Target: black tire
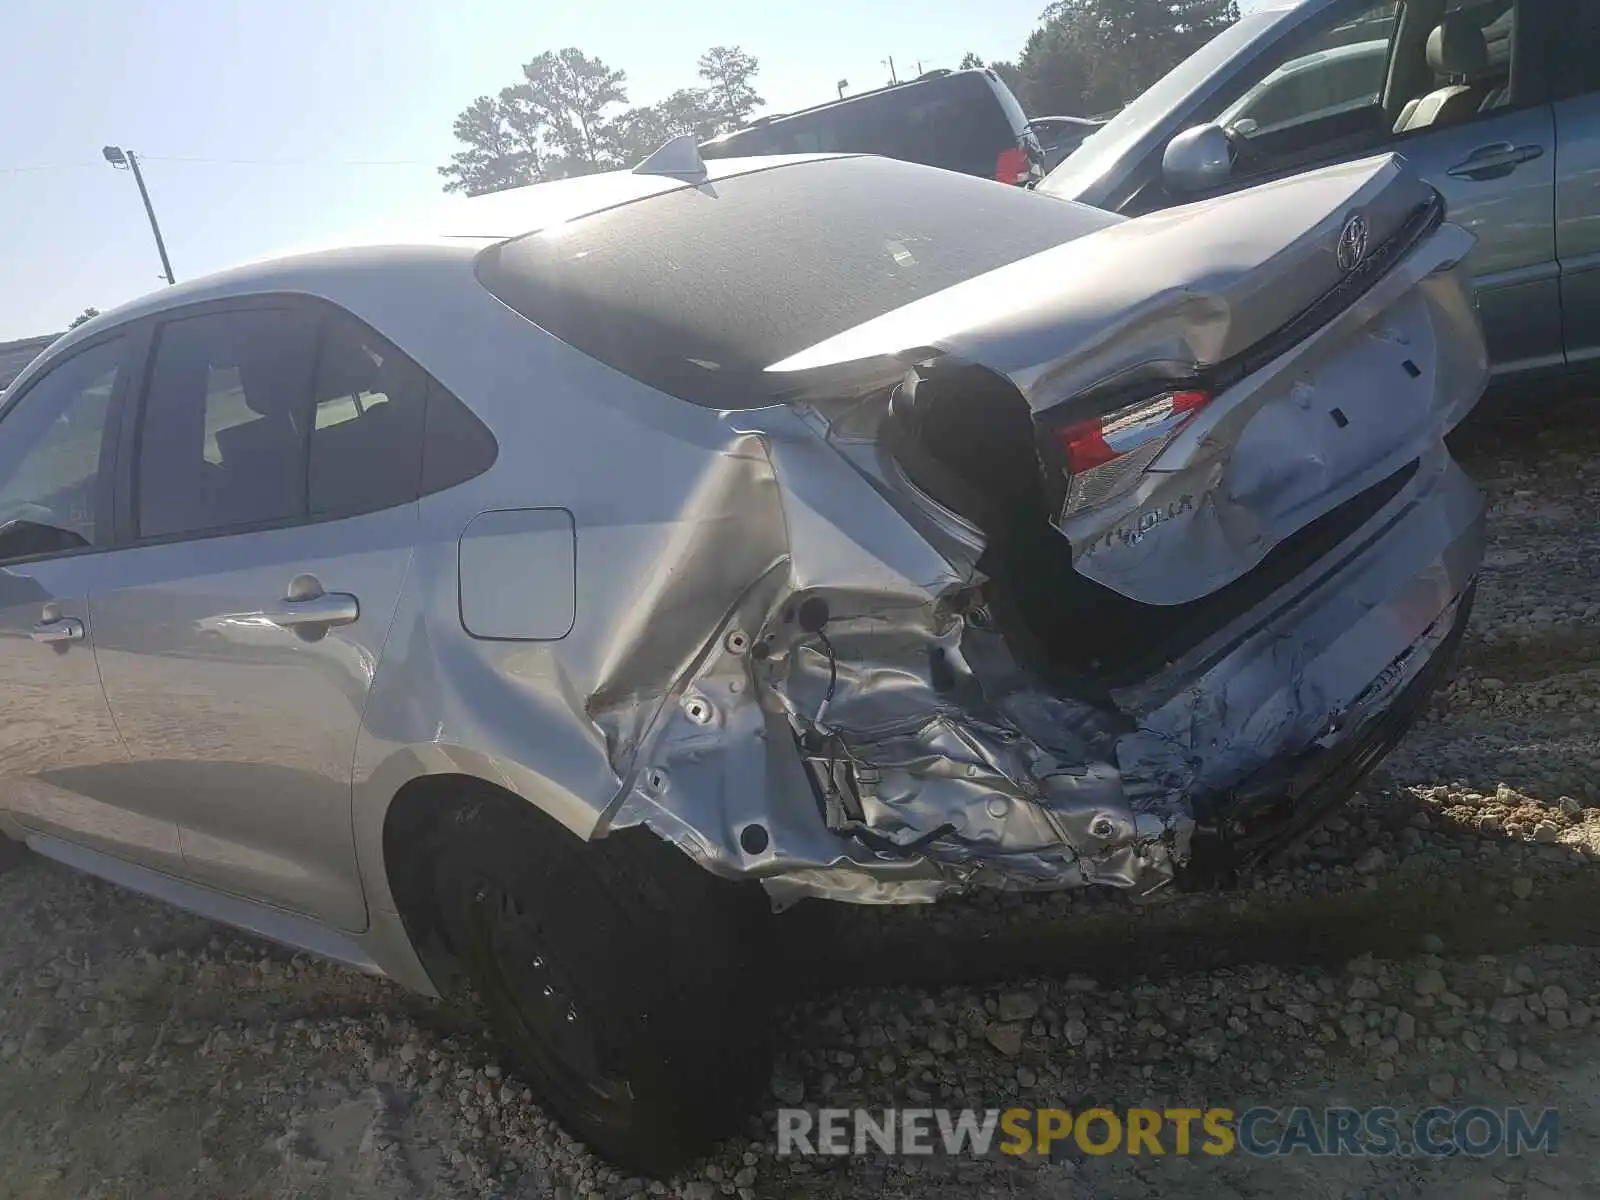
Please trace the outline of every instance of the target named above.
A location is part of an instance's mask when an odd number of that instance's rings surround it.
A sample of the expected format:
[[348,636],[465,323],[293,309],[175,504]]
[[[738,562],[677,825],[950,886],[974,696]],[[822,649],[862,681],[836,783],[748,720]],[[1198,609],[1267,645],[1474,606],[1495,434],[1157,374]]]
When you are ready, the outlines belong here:
[[21,865],[26,859],[28,852],[27,848],[22,842],[13,840],[3,833],[0,833],[0,874],[14,867]]
[[434,877],[442,929],[488,1013],[490,1024],[544,1104],[578,1138],[620,1167],[653,1177],[666,1176],[736,1129],[756,1109],[770,1074],[768,947],[769,906],[760,887],[720,881],[644,828],[625,830],[586,844],[541,813],[496,799],[464,804],[448,827]]

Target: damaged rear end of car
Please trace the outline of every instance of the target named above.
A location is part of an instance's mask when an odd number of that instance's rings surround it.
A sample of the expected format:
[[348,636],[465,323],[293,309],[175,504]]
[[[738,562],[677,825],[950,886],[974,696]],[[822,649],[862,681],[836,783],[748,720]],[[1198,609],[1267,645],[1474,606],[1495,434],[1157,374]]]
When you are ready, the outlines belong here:
[[[969,887],[1038,890],[1101,884],[1145,892],[1271,856],[1347,795],[1396,741],[1437,679],[1465,623],[1482,548],[1482,502],[1443,444],[1485,389],[1488,365],[1462,262],[1473,239],[1446,220],[1439,197],[1391,156],[1340,167],[1130,222],[1096,215],[1078,236],[913,298],[748,373],[697,357],[654,379],[636,360],[622,369],[675,395],[688,385],[740,401],[716,405],[725,438],[674,519],[668,559],[584,705],[620,782],[595,832],[645,825],[721,876],[760,879],[779,904],[810,896],[874,903],[925,901]],[[910,236],[879,248],[897,263],[923,252]]]

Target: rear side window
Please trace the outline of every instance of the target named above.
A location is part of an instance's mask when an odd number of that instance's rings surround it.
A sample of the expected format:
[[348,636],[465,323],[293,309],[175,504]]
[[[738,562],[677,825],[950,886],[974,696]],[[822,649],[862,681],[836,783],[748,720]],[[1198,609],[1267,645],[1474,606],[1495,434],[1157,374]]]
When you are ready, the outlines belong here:
[[[468,479],[494,461],[494,441],[479,421],[402,353],[349,316],[296,305],[218,312],[168,321],[161,328],[139,431],[136,513],[140,537],[159,538],[352,515],[412,502],[432,483],[432,491]],[[424,440],[430,431],[439,434],[442,462],[425,481]]]
[[307,312],[291,309],[263,309],[211,314],[167,322],[161,329],[140,428],[137,493],[137,526],[142,537],[168,537],[218,528],[278,522],[300,516],[304,508],[304,437],[310,412],[316,345],[316,321]]
[[316,374],[314,415],[310,436],[308,497],[313,517],[381,509],[413,500],[419,495],[424,414],[428,378],[407,358],[351,320],[337,316],[324,323]]
[[430,495],[458,485],[487,471],[497,461],[498,445],[490,430],[456,397],[436,382],[429,379],[424,424],[421,495]]
[[718,181],[714,189],[686,187],[568,223],[559,238],[532,234],[488,249],[478,260],[478,279],[508,306],[573,347],[660,390],[712,408],[753,408],[772,402],[762,369],[856,325],[956,284],[1121,220],[1115,215],[968,176],[877,158],[848,158],[787,165]]

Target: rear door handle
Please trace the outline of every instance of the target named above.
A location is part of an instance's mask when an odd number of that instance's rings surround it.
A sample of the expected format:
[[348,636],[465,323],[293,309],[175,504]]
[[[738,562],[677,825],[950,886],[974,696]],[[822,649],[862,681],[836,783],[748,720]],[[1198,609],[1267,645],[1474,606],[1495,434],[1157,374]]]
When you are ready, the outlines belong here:
[[67,617],[50,620],[42,620],[32,626],[30,637],[36,642],[48,644],[57,644],[84,640],[86,633],[84,624],[80,619]]
[[1514,171],[1517,166],[1542,158],[1545,152],[1544,147],[1534,144],[1518,146],[1508,142],[1483,147],[1475,151],[1460,163],[1448,170],[1447,174],[1452,178],[1484,181],[1504,177]]
[[360,609],[357,597],[351,594],[325,592],[319,580],[311,574],[301,574],[291,581],[283,600],[262,615],[280,627],[312,635],[332,627],[353,624],[359,619]]
[[350,625],[359,619],[359,602],[355,596],[341,593],[329,593],[315,598],[298,601],[285,601],[263,614],[276,625],[289,629],[309,627],[328,627]]

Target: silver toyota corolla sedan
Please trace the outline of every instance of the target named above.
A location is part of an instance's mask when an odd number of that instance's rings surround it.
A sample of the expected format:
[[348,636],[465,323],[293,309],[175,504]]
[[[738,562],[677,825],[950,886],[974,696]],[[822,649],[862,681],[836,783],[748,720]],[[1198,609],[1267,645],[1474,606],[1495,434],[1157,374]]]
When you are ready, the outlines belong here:
[[747,1115],[767,1078],[767,945],[772,911],[810,896],[856,903],[921,903],[959,889],[1160,888],[1271,858],[1343,798],[1404,730],[1461,634],[1482,549],[1482,503],[1442,442],[1486,386],[1485,348],[1459,264],[1473,243],[1396,158],[1376,158],[1133,220],[963,175],[867,156],[700,161],[681,141],[634,170],[540,185],[468,201],[438,236],[280,259],[163,290],[63,337],[14,384],[0,411],[0,828],[41,854],[246,929],[436,993],[474,987],[528,1080],[575,1133],[631,1169],[665,1172]]

